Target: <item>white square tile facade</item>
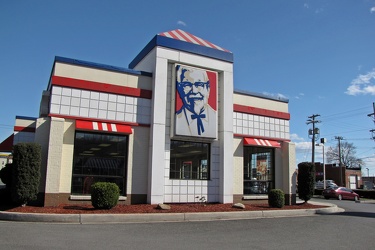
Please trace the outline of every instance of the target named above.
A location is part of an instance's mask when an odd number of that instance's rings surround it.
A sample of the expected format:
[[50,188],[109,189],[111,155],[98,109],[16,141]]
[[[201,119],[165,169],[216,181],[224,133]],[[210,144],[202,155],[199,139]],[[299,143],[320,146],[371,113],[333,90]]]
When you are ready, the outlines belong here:
[[151,100],[149,99],[134,97],[130,96],[104,93],[93,91],[74,89],[65,87],[53,86],[52,89],[51,98],[50,113],[78,117],[90,118],[102,120],[110,120],[122,122],[126,122],[144,124],[150,124],[151,108]]
[[169,178],[170,168],[170,144],[171,136],[170,138],[171,124],[171,100],[172,78],[171,80],[172,72],[172,65],[169,65],[168,70],[169,70],[168,75],[169,75],[168,84],[167,106],[166,125],[165,166],[164,173],[164,203],[199,202],[200,197],[204,197],[209,202],[219,202],[219,177],[220,179],[219,170],[219,143],[218,141],[211,143],[211,153],[210,180],[174,180]]
[[256,115],[240,113],[241,112],[234,112],[233,117],[233,133],[238,134],[251,136],[258,137],[265,137],[285,139],[290,140],[289,131],[290,127],[289,126],[289,120],[286,120],[277,118],[273,118]]

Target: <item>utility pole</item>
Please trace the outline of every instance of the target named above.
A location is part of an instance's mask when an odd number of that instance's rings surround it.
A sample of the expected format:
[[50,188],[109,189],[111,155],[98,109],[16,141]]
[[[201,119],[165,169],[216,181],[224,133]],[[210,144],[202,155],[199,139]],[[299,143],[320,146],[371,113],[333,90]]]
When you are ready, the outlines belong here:
[[339,156],[339,160],[340,176],[340,186],[343,186],[342,179],[342,165],[341,150],[341,140],[343,140],[345,139],[341,136],[335,136],[335,139],[338,140],[338,144]]
[[[372,117],[374,123],[375,125],[375,104],[373,101],[373,113],[367,115],[370,117]],[[375,140],[375,129],[371,129],[370,131],[372,135],[372,138],[371,139]]]
[[320,132],[318,128],[315,128],[315,123],[319,123],[322,122],[317,120],[314,118],[321,116],[318,114],[314,114],[308,117],[309,118],[306,123],[308,126],[308,124],[312,124],[313,128],[311,129],[309,129],[309,136],[312,136],[312,164],[315,164],[315,142],[318,138],[317,136],[317,139],[315,135],[318,135]]

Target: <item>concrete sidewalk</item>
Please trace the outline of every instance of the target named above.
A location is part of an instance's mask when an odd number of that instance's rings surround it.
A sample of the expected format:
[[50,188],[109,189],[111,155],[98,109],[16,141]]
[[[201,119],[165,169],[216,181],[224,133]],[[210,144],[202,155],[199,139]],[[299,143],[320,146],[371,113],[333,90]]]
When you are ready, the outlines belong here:
[[319,214],[329,214],[345,211],[333,204],[313,202],[309,202],[312,204],[330,206],[326,208],[313,209],[277,210],[253,211],[224,212],[200,213],[165,213],[143,214],[48,214],[26,213],[0,212],[0,220],[9,221],[38,222],[61,223],[93,224],[104,223],[138,223],[161,222],[177,222],[200,221],[225,220],[235,220],[250,219],[269,218],[288,217],[307,216],[311,216]]

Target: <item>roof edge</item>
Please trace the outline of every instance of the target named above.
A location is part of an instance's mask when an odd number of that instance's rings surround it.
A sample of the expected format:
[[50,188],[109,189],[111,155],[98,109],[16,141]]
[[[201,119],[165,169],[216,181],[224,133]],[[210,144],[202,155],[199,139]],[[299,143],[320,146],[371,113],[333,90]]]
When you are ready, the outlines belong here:
[[247,91],[236,89],[234,91],[235,94],[239,94],[251,96],[257,97],[270,100],[278,101],[286,103],[289,103],[289,99],[282,97],[279,96],[279,97],[272,96],[260,93],[258,93]]
[[116,72],[133,74],[135,75],[139,75],[152,77],[152,73],[130,69],[104,64],[97,63],[81,60],[63,57],[59,56],[55,56],[55,63],[58,62],[70,64],[74,65],[83,66],[99,69],[102,69]]
[[219,60],[228,62],[233,63],[233,53],[219,50],[199,45],[192,43],[187,42],[159,35],[156,35],[141,51],[133,60],[129,65],[129,69],[133,69],[154,47],[158,46],[177,50],[190,53],[204,56]]

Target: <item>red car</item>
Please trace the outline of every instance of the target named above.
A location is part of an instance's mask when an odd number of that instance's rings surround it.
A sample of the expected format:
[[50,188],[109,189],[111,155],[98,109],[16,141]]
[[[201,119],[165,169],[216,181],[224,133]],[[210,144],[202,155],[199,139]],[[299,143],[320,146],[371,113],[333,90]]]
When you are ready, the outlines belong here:
[[339,199],[337,200],[348,199],[358,201],[359,199],[359,195],[352,190],[344,187],[332,187],[334,188],[330,188],[323,190],[322,196],[323,195],[325,199],[334,198]]

